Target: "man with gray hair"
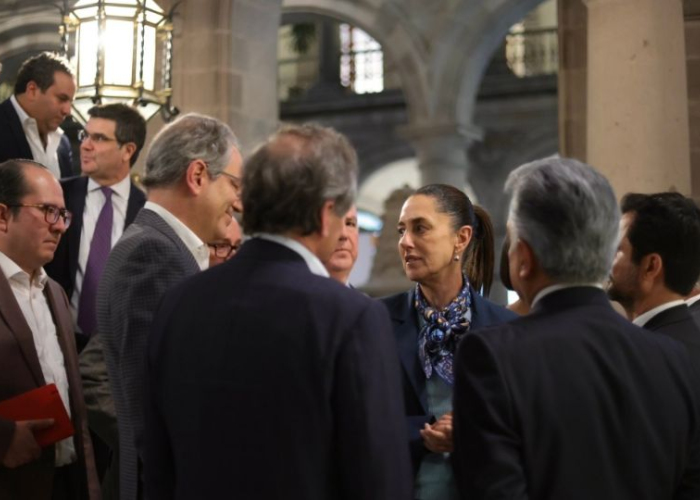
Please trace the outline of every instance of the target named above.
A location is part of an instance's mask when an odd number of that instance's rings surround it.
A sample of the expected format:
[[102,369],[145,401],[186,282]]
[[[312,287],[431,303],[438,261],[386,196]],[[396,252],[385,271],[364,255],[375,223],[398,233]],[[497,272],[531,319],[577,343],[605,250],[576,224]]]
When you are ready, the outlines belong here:
[[156,315],[147,353],[146,462],[146,495],[151,500],[176,498],[335,499],[409,500],[411,487],[406,429],[403,424],[398,362],[388,313],[381,304],[332,280],[322,263],[334,252],[348,211],[355,197],[357,169],[356,154],[345,138],[333,130],[317,126],[307,125],[283,128],[246,163],[243,182],[244,232],[253,236],[230,261],[191,278],[167,294]]
[[143,430],[144,426],[143,408],[144,360],[147,339],[156,307],[164,293],[184,278],[209,267],[209,251],[206,242],[223,238],[234,213],[240,210],[239,192],[242,160],[234,134],[227,125],[213,118],[189,113],[163,128],[154,139],[147,156],[144,180],[148,201],[109,255],[98,290],[97,303],[98,332],[101,336],[117,416],[120,453],[120,494],[122,500],[133,500],[142,497]]
[[462,498],[474,499],[496,498],[656,500],[700,497],[700,382],[685,348],[673,340],[641,329],[614,312],[600,284],[608,275],[618,242],[619,213],[613,191],[607,180],[590,166],[571,159],[546,159],[522,166],[510,174],[505,187],[512,194],[507,230],[511,242],[508,254],[511,282],[533,312],[504,325],[480,331],[463,339],[455,362],[454,441],[453,467]]

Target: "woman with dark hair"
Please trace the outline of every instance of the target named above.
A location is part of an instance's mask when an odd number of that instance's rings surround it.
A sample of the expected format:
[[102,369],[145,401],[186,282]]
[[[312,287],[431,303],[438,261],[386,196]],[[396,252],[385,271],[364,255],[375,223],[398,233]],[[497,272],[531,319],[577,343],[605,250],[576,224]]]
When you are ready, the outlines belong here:
[[[452,447],[452,410],[453,360],[460,339],[469,331],[505,322],[517,316],[513,313],[483,298],[470,284],[470,276],[480,276],[481,285],[491,282],[492,276],[485,276],[483,270],[492,275],[494,254],[492,234],[485,238],[481,223],[469,199],[462,191],[449,185],[433,184],[421,188],[408,198],[402,208],[398,224],[399,239],[398,247],[406,276],[417,284],[413,290],[382,299],[391,315],[402,367],[402,379],[411,453],[415,472],[415,498],[419,500],[437,499],[446,500],[457,498],[449,457]],[[470,274],[464,273],[462,265],[465,258],[474,259],[467,267]]]

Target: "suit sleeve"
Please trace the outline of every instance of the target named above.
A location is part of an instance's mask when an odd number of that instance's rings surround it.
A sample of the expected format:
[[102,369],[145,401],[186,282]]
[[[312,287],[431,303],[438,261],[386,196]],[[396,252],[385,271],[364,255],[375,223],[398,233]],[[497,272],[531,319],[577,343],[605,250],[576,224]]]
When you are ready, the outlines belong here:
[[406,434],[397,352],[388,315],[382,304],[371,301],[345,339],[337,358],[333,401],[333,410],[336,417],[335,438],[340,489],[346,499],[407,500],[411,498],[412,480]]
[[497,359],[487,343],[479,334],[465,336],[460,345],[455,365],[454,413],[453,432],[455,450],[452,456],[454,473],[461,498],[524,500],[528,498],[525,474],[520,459],[520,439],[516,431],[506,384],[500,371]]
[[79,366],[82,383],[86,409],[90,428],[106,443],[113,449],[118,448],[118,431],[115,406],[112,396],[102,345],[101,336],[97,335],[91,339],[79,357]]

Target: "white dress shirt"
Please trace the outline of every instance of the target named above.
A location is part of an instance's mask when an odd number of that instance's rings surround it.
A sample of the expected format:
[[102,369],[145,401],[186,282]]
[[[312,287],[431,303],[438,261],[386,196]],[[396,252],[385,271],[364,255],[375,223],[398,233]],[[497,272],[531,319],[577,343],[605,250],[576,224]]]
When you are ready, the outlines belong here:
[[[58,342],[57,332],[44,290],[48,277],[42,267],[32,278],[4,253],[0,252],[0,268],[7,279],[17,302],[32,333],[35,347],[46,384],[55,383],[57,387],[63,403],[69,416],[71,412],[70,407],[69,388],[63,353]],[[55,464],[57,467],[69,464],[76,460],[76,456],[73,438],[71,437],[58,442],[56,446]]]
[[685,304],[685,301],[681,300],[675,300],[663,304],[644,313],[636,317],[633,321],[633,323],[643,328],[653,317],[666,310],[676,306]]
[[274,242],[284,246],[290,249],[302,257],[313,274],[325,277],[329,277],[330,275],[325,267],[317,256],[301,243],[293,239],[283,236],[266,233],[255,234],[255,237]]
[[685,300],[686,305],[690,306],[694,304],[698,301],[700,300],[700,294],[699,294]]
[[36,120],[28,115],[17,101],[13,94],[10,99],[18,116],[23,129],[33,157],[33,160],[42,164],[47,167],[56,178],[60,179],[61,175],[57,152],[64,131],[60,128],[47,134],[47,144],[45,149],[41,140]]
[[[91,245],[97,220],[105,202],[105,197],[101,190],[101,185],[89,178],[82,220],[82,225],[78,258],[78,264],[73,293],[71,299],[71,308],[74,321],[77,325],[77,316],[80,296]],[[111,239],[111,247],[113,248],[123,233],[129,196],[131,187],[130,176],[127,175],[123,180],[111,186],[112,191],[113,221]]]
[[169,225],[190,251],[197,262],[201,270],[206,270],[209,266],[209,249],[207,244],[203,242],[194,232],[168,210],[157,204],[151,201],[147,201],[144,208],[152,211],[159,215]]

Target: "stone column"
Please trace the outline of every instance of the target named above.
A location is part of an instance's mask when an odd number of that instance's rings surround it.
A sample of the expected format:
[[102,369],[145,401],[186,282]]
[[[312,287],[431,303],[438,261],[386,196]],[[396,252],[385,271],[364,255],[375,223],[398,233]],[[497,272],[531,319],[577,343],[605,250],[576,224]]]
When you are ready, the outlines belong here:
[[481,131],[476,129],[453,125],[434,124],[436,125],[416,125],[405,127],[398,132],[411,143],[415,150],[418,159],[422,185],[441,183],[453,185],[462,189],[467,183],[468,160],[467,151],[470,141],[481,137]]
[[276,98],[277,74],[277,52],[278,29],[281,15],[281,0],[184,0],[178,8],[178,15],[175,20],[174,45],[174,104],[184,112],[197,112],[212,115],[228,123],[239,138],[245,155],[274,130],[278,121],[278,103]]
[[619,197],[629,191],[653,192],[674,189],[689,195],[690,188],[689,138],[685,50],[682,0],[585,0],[588,10],[588,30],[587,161],[601,170],[610,180]]
[[686,0],[684,4],[686,55],[686,62],[688,82],[688,103],[690,128],[690,146],[692,181],[692,194],[694,198],[700,199],[700,0]]

